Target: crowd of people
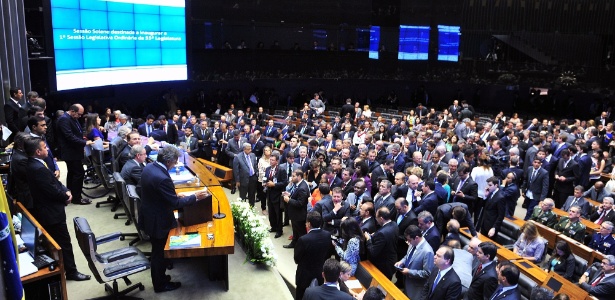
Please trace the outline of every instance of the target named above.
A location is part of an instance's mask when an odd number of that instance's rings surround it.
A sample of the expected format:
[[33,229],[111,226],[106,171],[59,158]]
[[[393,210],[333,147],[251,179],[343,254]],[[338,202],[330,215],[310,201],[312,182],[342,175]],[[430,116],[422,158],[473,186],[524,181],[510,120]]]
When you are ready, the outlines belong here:
[[[177,153],[158,153],[158,161],[144,167],[145,157],[152,149],[164,152],[175,147],[157,148],[155,141],[176,145],[196,156],[233,168],[232,192],[255,207],[260,201],[260,210],[268,217],[274,238],[282,238],[284,227],[291,225],[291,242],[283,248],[293,249],[297,270],[297,299],[313,299],[308,288],[313,278],[329,286],[334,278],[322,278],[323,268],[341,268],[327,265],[326,260],[334,255],[348,265],[348,274],[352,276],[361,260],[369,260],[387,277],[391,279],[412,299],[461,298],[474,299],[518,293],[518,267],[503,261],[494,263],[496,245],[473,238],[467,251],[461,249],[459,228],[468,227],[475,238],[479,233],[495,240],[505,217],[517,215],[551,227],[606,255],[602,263],[602,274],[573,278],[570,271],[572,252],[566,242],[558,243],[550,259],[543,264],[545,245],[532,222],[526,222],[513,250],[517,254],[567,278],[601,300],[615,289],[615,241],[611,235],[615,218],[611,185],[601,182],[601,174],[612,171],[613,129],[612,117],[608,110],[591,120],[522,120],[515,114],[510,117],[501,112],[489,119],[477,119],[474,108],[464,101],[454,100],[450,106],[438,109],[419,105],[407,114],[386,118],[350,99],[340,108],[326,107],[317,93],[297,111],[289,110],[283,118],[273,119],[266,108],[217,108],[215,118],[188,110],[169,116],[134,118],[110,109],[103,114],[86,114],[84,124],[80,121],[85,109],[75,103],[52,125],[32,107],[34,114],[14,132],[29,130],[31,135],[45,136],[44,125],[55,128],[53,137],[67,166],[67,186],[56,191],[63,205],[69,200],[75,204],[89,204],[90,200],[81,197],[83,147],[111,139],[106,145],[113,145],[126,180],[142,187],[149,186],[143,205],[151,198],[161,203],[152,215],[165,222],[152,221],[148,234],[161,239],[152,241],[159,250],[164,231],[171,228],[172,208],[187,205],[205,196],[178,197],[171,193],[150,194],[165,185],[140,176],[141,172],[155,173],[173,166]],[[24,150],[28,163],[46,165],[50,175],[58,179],[59,171],[54,163],[39,163],[47,159],[41,139],[37,148],[26,138]],[[181,284],[164,279],[164,258],[157,256],[152,271],[155,291],[166,291],[178,288]],[[601,226],[600,232],[586,238],[582,217]],[[32,207],[35,217],[43,217],[40,195],[32,195]],[[66,277],[78,280],[88,277],[68,268]],[[33,107],[41,105],[44,115],[44,100],[34,96],[28,103]],[[570,216],[556,219],[552,207],[564,209]],[[12,111],[5,108],[5,114],[15,113],[11,121],[19,120],[20,107]],[[20,103],[20,94],[11,90],[13,102]],[[19,168],[16,163],[11,177],[19,178]],[[591,206],[584,197],[600,202],[598,207]],[[148,137],[149,142],[142,147],[140,135]],[[40,222],[44,227],[56,225],[51,222]],[[32,184],[23,178],[22,186]],[[21,151],[17,138],[15,150]],[[524,201],[520,211],[517,201]]]

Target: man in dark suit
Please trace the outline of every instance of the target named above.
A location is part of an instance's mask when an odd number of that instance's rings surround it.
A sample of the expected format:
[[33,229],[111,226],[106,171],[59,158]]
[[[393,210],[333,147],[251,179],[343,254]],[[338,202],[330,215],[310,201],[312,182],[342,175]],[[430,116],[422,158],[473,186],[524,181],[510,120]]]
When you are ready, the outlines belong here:
[[517,286],[519,279],[519,269],[514,265],[510,263],[505,264],[499,263],[496,267],[496,271],[498,275],[498,282],[499,284],[495,292],[486,299],[493,300],[521,300],[519,288]]
[[323,285],[311,287],[306,290],[303,299],[306,300],[317,300],[336,299],[351,300],[354,298],[348,293],[344,292],[337,288],[338,281],[340,278],[341,269],[340,262],[334,259],[329,259],[324,263],[322,275],[325,281]]
[[22,128],[21,120],[26,114],[25,110],[21,106],[20,102],[23,97],[22,89],[18,87],[11,87],[9,91],[10,93],[10,99],[5,102],[4,107],[5,122],[12,133],[9,137],[8,142],[11,143],[14,137]]
[[366,241],[366,247],[369,260],[388,278],[391,279],[395,271],[394,265],[397,260],[396,248],[398,228],[396,223],[391,220],[391,214],[388,208],[383,207],[376,211],[376,221],[381,227],[375,233],[371,234],[364,232],[364,234]]
[[213,155],[212,144],[211,146],[212,140],[212,133],[208,127],[208,121],[202,120],[197,128],[196,125],[193,129],[194,135],[196,138],[198,143],[198,147],[199,151],[198,152],[197,157],[206,159],[210,161]]
[[145,165],[145,161],[147,157],[146,151],[144,147],[140,145],[134,145],[130,150],[130,156],[132,159],[128,160],[123,166],[120,174],[126,182],[126,184],[135,185],[137,189],[137,193],[141,196],[141,188],[140,181],[142,172]]
[[589,218],[589,212],[590,206],[588,201],[583,197],[583,193],[584,189],[581,185],[577,185],[574,189],[574,194],[568,197],[563,205],[561,209],[567,212],[572,206],[579,206],[581,209],[581,215],[585,218]]
[[454,260],[454,252],[450,247],[442,246],[436,252],[434,256],[434,263],[435,267],[431,270],[431,273],[423,289],[422,295],[420,299],[428,300],[457,299],[460,297],[462,287],[460,278],[452,267]]
[[371,234],[375,232],[377,228],[376,226],[375,213],[373,202],[363,202],[359,209],[359,220],[360,218],[359,224],[361,228],[362,232],[367,232]]
[[389,175],[394,165],[394,161],[389,159],[388,158],[385,162],[374,169],[371,174],[371,179],[370,179],[372,184],[371,193],[372,195],[376,195],[379,191],[378,181],[380,177],[384,177],[389,178]]
[[479,262],[478,266],[472,270],[472,280],[469,288],[464,297],[465,300],[482,299],[488,299],[488,297],[494,293],[498,285],[498,278],[496,268],[496,262],[494,262],[497,252],[497,246],[491,242],[483,242],[478,245],[477,254],[477,258]]
[[530,199],[527,209],[527,212],[524,220],[528,220],[532,214],[534,208],[538,203],[546,198],[549,190],[549,176],[548,171],[542,168],[542,161],[539,157],[535,157],[531,167],[526,171],[524,182],[521,189],[525,190],[524,196]]
[[440,246],[441,237],[440,233],[434,223],[434,219],[432,214],[427,211],[423,211],[418,214],[418,227],[422,230],[422,234],[425,239],[429,243],[433,250],[437,250]]
[[451,186],[451,192],[452,202],[462,202],[467,206],[468,212],[471,217],[471,212],[473,212],[474,205],[477,200],[478,202],[478,186],[476,182],[469,176],[471,171],[468,163],[460,163],[457,170],[458,175],[457,179]]
[[309,194],[309,187],[304,179],[304,173],[299,169],[292,171],[291,183],[289,191],[283,193],[283,199],[287,204],[287,214],[292,222],[293,238],[290,244],[282,246],[285,248],[294,248],[299,238],[306,234],[305,222],[307,213],[307,206]]
[[279,167],[279,154],[276,153],[271,155],[269,160],[270,166],[265,171],[265,175],[266,179],[263,180],[266,189],[265,193],[267,201],[269,219],[271,228],[270,232],[276,232],[274,238],[278,238],[282,236],[283,221],[282,212],[282,193],[285,189],[288,183],[288,179],[287,170]]
[[615,210],[613,210],[614,199],[611,197],[605,197],[602,204],[598,208],[590,217],[591,221],[597,223],[595,224],[600,224],[605,221],[615,222]]
[[456,219],[459,223],[461,228],[468,227],[472,235],[473,236],[477,236],[476,230],[469,210],[468,209],[467,205],[461,202],[454,202],[452,203],[446,203],[438,207],[436,214],[436,226],[442,236],[446,236],[448,232],[447,233],[446,224],[452,219]]
[[587,189],[590,185],[589,178],[589,174],[591,171],[592,161],[591,157],[587,153],[589,148],[585,144],[581,144],[577,146],[578,151],[577,154],[578,160],[577,158],[578,178],[576,184],[580,185]]
[[279,134],[278,133],[277,127],[274,126],[274,122],[273,120],[269,120],[268,123],[269,124],[265,127],[263,132],[265,136],[273,138],[274,137]]
[[199,149],[198,139],[195,137],[193,135],[192,127],[186,127],[184,130],[184,136],[178,139],[177,145],[180,146],[183,144],[185,151],[194,156],[197,156]]
[[418,201],[418,205],[414,206],[412,210],[416,213],[419,213],[423,211],[427,211],[430,212],[432,216],[436,214],[438,206],[438,198],[435,192],[435,185],[434,180],[430,179],[422,184],[422,200]]
[[354,115],[355,111],[354,105],[352,105],[352,101],[349,97],[347,100],[346,98],[346,104],[344,104],[341,108],[339,116],[343,118],[344,117],[348,114],[350,114],[351,118]]
[[553,198],[555,202],[556,207],[561,207],[566,198],[573,193],[574,187],[574,183],[578,175],[578,171],[577,164],[571,157],[570,152],[567,148],[561,151],[561,157],[558,162],[557,167],[555,171],[555,183],[554,187]]
[[602,260],[602,268],[601,272],[597,272],[592,278],[589,278],[589,274],[586,272],[579,281],[579,286],[590,294],[590,295],[602,300],[612,299],[615,292],[615,276],[612,275],[615,273],[615,256],[611,255],[607,255]]
[[79,104],[72,104],[66,113],[57,120],[58,131],[57,134],[61,151],[61,159],[65,161],[67,170],[67,175],[66,180],[67,188],[73,193],[72,204],[91,204],[91,200],[81,196],[85,172],[83,166],[82,161],[84,157],[84,146],[91,145],[95,142],[84,139],[83,131],[79,121],[84,112],[83,106]]
[[[304,230],[307,226],[308,233],[303,235],[297,239],[296,246],[294,252],[294,260],[297,266],[295,281],[296,285],[296,295],[295,299],[304,299],[304,293],[314,278],[318,279],[319,284],[323,284],[323,278],[321,277],[322,267],[329,255],[332,247],[330,233],[320,228],[322,224],[322,219],[319,213],[312,211],[307,216],[307,222],[304,221]],[[336,275],[339,277],[339,270]]]
[[153,125],[155,117],[151,114],[148,114],[146,118],[146,122],[138,126],[138,131],[141,136],[144,136],[149,137],[151,132],[154,130]]
[[159,116],[158,121],[160,121],[161,127],[162,130],[166,133],[167,137],[167,142],[173,144],[177,143],[178,136],[178,132],[177,128],[173,122],[167,121],[166,116],[163,115]]
[[15,137],[13,151],[11,158],[10,169],[10,175],[8,178],[8,193],[30,211],[33,207],[33,201],[28,184],[29,175],[27,172],[28,157],[25,152],[24,147],[25,140],[32,138],[30,135],[24,132],[20,132]]
[[43,139],[47,146],[48,150],[48,156],[44,160],[46,163],[48,168],[53,172],[55,177],[58,178],[60,177],[60,170],[54,157],[50,147],[47,142],[46,135],[48,127],[47,126],[47,122],[45,118],[41,116],[34,116],[30,117],[26,123],[28,128],[30,129],[30,135],[34,137],[38,137]]
[[46,158],[48,150],[46,144],[42,139],[33,137],[24,141],[25,152],[28,157],[26,171],[28,175],[28,186],[33,200],[31,213],[40,224],[58,244],[62,249],[64,268],[67,280],[81,281],[90,279],[90,275],[85,275],[79,272],[75,262],[71,241],[66,222],[66,217],[65,208],[71,201],[73,197],[72,192],[60,183],[60,182],[46,166],[44,160]]
[[487,186],[486,197],[482,214],[480,229],[481,234],[486,235],[491,238],[495,237],[499,231],[504,218],[505,217],[506,209],[505,199],[502,193],[499,189],[499,178],[494,176],[487,179]]
[[161,121],[156,120],[158,121],[153,122],[153,129],[148,136],[152,138],[156,141],[163,142],[168,142],[168,138],[167,133],[163,130],[163,126],[161,122]]
[[395,204],[395,200],[392,196],[390,192],[392,185],[390,181],[386,180],[382,180],[379,186],[379,192],[374,197],[374,208],[376,212],[383,207],[387,207],[387,208],[391,214],[391,218],[393,219],[396,217]]
[[258,183],[258,174],[257,159],[252,150],[252,145],[248,143],[244,143],[242,146],[244,151],[238,154],[233,161],[233,170],[236,186],[239,190],[240,198],[244,201],[248,201],[251,207],[255,205],[256,186]]
[[418,220],[417,216],[410,208],[409,203],[404,197],[398,198],[395,202],[395,207],[397,212],[397,216],[395,220],[398,226],[397,254],[397,258],[398,260],[407,254],[408,246],[406,242],[406,238],[404,234],[406,228],[411,225],[418,225]]
[[343,218],[350,216],[350,206],[347,202],[343,201],[343,195],[341,187],[336,187],[331,190],[331,198],[327,199],[323,199],[316,204],[314,208],[322,215],[323,223],[322,228],[336,236],[340,234],[339,230]]
[[142,193],[142,204],[139,213],[140,224],[145,233],[149,235],[152,247],[151,262],[151,273],[153,286],[155,292],[162,292],[174,290],[181,286],[180,282],[168,282],[165,274],[166,266],[164,255],[164,249],[170,230],[175,227],[175,221],[173,210],[194,204],[198,200],[205,199],[209,194],[205,191],[199,191],[192,195],[177,194],[173,183],[168,171],[175,166],[179,157],[180,153],[178,149],[173,147],[164,147],[158,152],[157,161],[146,166],[143,170],[141,179]]
[[588,247],[600,252],[605,255],[615,255],[615,239],[612,235],[612,231],[614,226],[612,222],[608,221],[604,221],[601,225],[599,232],[593,235],[591,241],[588,245]]

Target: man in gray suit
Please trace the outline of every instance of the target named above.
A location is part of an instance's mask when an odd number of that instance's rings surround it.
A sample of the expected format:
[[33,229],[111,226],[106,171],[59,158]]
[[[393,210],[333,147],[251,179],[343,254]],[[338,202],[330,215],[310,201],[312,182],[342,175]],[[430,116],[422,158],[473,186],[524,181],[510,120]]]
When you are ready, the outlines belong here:
[[236,184],[236,187],[239,188],[240,198],[245,201],[247,199],[251,207],[253,207],[255,202],[256,186],[258,182],[258,174],[257,159],[255,154],[251,153],[252,145],[248,143],[243,143],[243,152],[236,155],[233,161],[233,171]]
[[[229,159],[229,166],[232,167],[234,166],[234,159],[238,154],[242,152],[242,145],[248,141],[244,138],[242,138],[239,130],[233,130],[233,138],[229,140],[227,144],[226,143],[225,153]],[[236,190],[236,186],[232,186],[231,194],[234,194]],[[237,175],[237,173],[233,172],[234,179]],[[233,181],[237,182],[237,178]]]
[[602,203],[605,196],[606,197],[613,197],[613,194],[608,191],[604,188],[605,186],[604,182],[600,181],[597,181],[594,185],[583,194],[583,197],[587,197],[595,201]]
[[411,299],[420,299],[422,291],[427,279],[428,279],[434,266],[434,254],[432,248],[423,237],[420,229],[416,225],[411,225],[406,228],[404,234],[406,239],[411,246],[408,250],[406,256],[396,263],[395,266],[404,276],[405,287],[406,295]]
[[[465,294],[470,286],[472,279],[472,274],[474,255],[467,250],[470,250],[470,247],[466,250],[461,249],[461,245],[459,241],[454,239],[448,241],[448,246],[452,248],[455,256],[455,259],[452,266],[453,268],[458,274],[461,280],[462,288],[462,296]],[[476,247],[480,241],[477,241],[474,246]]]

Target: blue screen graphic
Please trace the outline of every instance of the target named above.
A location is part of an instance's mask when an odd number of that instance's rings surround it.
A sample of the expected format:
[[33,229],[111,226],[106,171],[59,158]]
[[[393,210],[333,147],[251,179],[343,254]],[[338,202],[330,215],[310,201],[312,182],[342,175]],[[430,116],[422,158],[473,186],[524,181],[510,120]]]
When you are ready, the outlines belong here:
[[132,83],[177,80],[187,80],[186,53],[186,39],[185,0],[51,0],[53,33],[56,69],[57,90],[65,90],[79,88]]
[[371,26],[370,29],[370,33],[369,54],[369,58],[372,59],[379,59],[379,51],[378,53],[380,41],[380,27],[378,26]]
[[430,26],[414,26],[400,25],[399,45],[398,58],[400,60],[428,60],[429,40]]
[[459,58],[459,47],[460,35],[461,35],[459,26],[438,25],[439,50],[438,57],[438,61],[452,61],[457,62]]

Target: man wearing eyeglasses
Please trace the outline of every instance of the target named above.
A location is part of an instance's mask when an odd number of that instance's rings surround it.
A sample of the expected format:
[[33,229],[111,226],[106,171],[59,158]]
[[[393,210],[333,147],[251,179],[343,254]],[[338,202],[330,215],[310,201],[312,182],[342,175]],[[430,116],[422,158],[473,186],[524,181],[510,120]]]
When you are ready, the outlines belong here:
[[85,172],[82,163],[84,156],[84,146],[91,145],[95,142],[85,139],[83,129],[79,119],[84,114],[84,107],[77,103],[70,106],[69,110],[57,120],[58,133],[57,134],[61,151],[61,159],[65,161],[67,169],[66,187],[73,192],[72,204],[86,205],[91,203],[91,199],[82,198],[82,191]]

